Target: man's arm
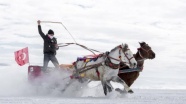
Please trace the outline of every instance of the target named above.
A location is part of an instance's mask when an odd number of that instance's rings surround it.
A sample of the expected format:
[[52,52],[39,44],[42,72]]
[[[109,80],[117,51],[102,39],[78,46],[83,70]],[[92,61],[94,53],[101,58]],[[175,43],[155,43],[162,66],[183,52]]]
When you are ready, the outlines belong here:
[[44,39],[45,35],[42,31],[40,23],[40,20],[37,21],[38,25],[38,31],[41,37]]
[[55,38],[56,40],[56,42],[55,47],[57,51],[59,48],[58,44],[57,43],[57,39]]

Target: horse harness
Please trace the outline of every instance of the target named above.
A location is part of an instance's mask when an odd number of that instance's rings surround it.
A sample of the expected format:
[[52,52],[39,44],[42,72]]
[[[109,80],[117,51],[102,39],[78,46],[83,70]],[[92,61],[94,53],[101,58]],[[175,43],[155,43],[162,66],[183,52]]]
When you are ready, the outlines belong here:
[[[119,73],[126,73],[136,71],[141,72],[143,69],[143,64],[146,59],[141,53],[140,51],[142,50],[146,52],[148,55],[149,57],[149,51],[152,49],[146,50],[145,49],[141,47],[139,48],[138,49],[138,54],[141,59],[139,60],[135,60],[138,62],[138,67],[136,68],[131,69],[129,68],[124,64],[121,65],[120,63],[120,69],[121,69],[123,69],[119,71]],[[135,59],[136,59],[137,55],[135,53],[134,55]],[[127,67],[128,68],[124,69],[123,68]]]
[[74,62],[75,66],[74,64],[76,71],[75,75],[78,75],[87,71],[91,69],[95,68],[98,78],[100,79],[100,74],[98,70],[98,66],[99,67],[103,65],[103,62],[104,62],[105,65],[113,69],[117,69],[120,68],[120,64],[116,64],[112,62],[111,63],[111,59],[121,62],[125,63],[127,62],[123,62],[121,59],[121,50],[123,52],[125,56],[129,61],[130,65],[131,63],[132,62],[130,60],[135,57],[128,58],[125,52],[126,51],[130,49],[122,50],[124,49],[120,46],[122,45],[117,46],[120,48],[119,53],[119,60],[115,58],[109,56],[109,52],[107,52],[101,56],[105,56],[106,58],[106,60],[104,61],[97,64],[91,65],[86,66],[86,64],[89,62],[86,63],[84,67],[77,69],[77,67],[75,63]]
[[131,61],[130,60],[135,57],[128,58],[125,52],[126,51],[130,49],[123,50],[125,49],[122,49],[121,45],[117,47],[119,47],[120,48],[119,53],[119,58],[120,60],[114,58],[109,56],[109,52],[106,52],[106,55],[107,57],[105,61],[105,65],[113,69],[117,69],[120,68],[120,63],[118,64],[112,63],[110,59],[111,59],[124,63],[125,63],[127,62],[123,62],[121,59],[121,49],[122,51],[127,59],[128,59],[130,64],[131,64]]
[[74,63],[74,64],[76,71],[76,72],[73,76],[77,77],[78,78],[79,78],[79,74],[81,74],[91,69],[95,68],[98,78],[100,79],[100,74],[98,70],[98,67],[102,66],[102,62],[100,62],[100,63],[92,65],[85,66],[81,68],[77,69],[76,63]]
[[146,52],[148,57],[149,57],[149,52],[151,49],[151,48],[147,50],[142,47],[138,48],[139,55],[142,59],[142,61],[147,59],[142,55],[140,51],[142,50]]
[[[137,61],[138,65],[137,63],[138,67],[136,68],[132,68],[132,69],[128,67],[128,66],[123,63],[120,63],[120,67],[119,74],[124,73],[137,72],[135,71],[140,72],[144,69],[143,68],[144,59],[139,59],[141,60],[136,60]],[[136,54],[133,55],[135,58],[136,59],[137,55]],[[140,54],[139,56],[141,57]]]

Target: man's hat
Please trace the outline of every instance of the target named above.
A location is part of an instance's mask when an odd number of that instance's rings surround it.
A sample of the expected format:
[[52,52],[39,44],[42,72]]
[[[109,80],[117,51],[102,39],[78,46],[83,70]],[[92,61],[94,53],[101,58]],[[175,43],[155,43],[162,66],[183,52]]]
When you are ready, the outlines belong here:
[[53,30],[50,29],[48,32],[48,34],[54,34]]

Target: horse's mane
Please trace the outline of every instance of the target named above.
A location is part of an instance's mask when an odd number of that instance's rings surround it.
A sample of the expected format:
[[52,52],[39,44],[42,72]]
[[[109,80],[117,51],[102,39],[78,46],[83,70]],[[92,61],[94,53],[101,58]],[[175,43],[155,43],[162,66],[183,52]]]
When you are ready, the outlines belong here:
[[109,52],[111,52],[115,50],[119,47],[124,48],[128,48],[128,45],[126,44],[122,44],[120,45],[119,45],[114,48]]
[[122,45],[119,45],[117,46],[110,51],[111,52],[115,50]]
[[119,47],[123,48],[124,50],[126,48],[127,50],[128,46],[127,44],[122,44],[120,45],[119,45],[114,48],[109,52],[111,52],[115,50]]
[[140,42],[141,47],[142,46],[146,44],[146,43],[142,41],[143,42]]

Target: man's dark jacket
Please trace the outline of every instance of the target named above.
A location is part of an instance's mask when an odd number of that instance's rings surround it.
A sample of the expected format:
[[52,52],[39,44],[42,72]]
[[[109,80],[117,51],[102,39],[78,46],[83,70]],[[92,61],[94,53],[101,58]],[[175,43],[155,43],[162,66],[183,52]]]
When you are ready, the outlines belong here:
[[55,47],[55,44],[57,44],[57,40],[54,36],[51,40],[48,35],[46,35],[43,33],[40,25],[38,25],[38,30],[40,35],[43,39],[44,40],[44,44],[43,53],[46,54],[51,54],[56,55],[56,50],[59,49]]

